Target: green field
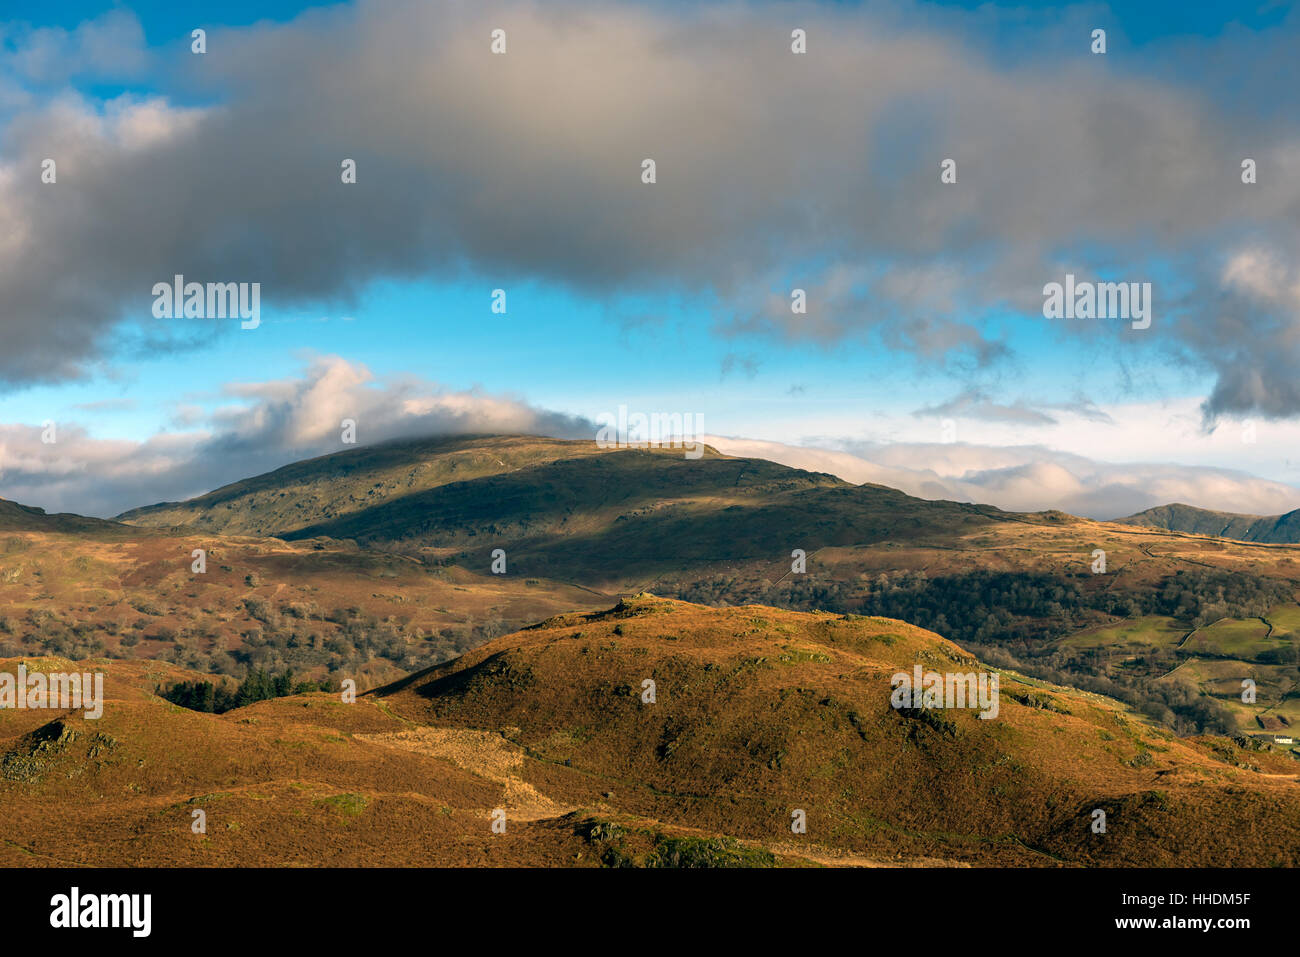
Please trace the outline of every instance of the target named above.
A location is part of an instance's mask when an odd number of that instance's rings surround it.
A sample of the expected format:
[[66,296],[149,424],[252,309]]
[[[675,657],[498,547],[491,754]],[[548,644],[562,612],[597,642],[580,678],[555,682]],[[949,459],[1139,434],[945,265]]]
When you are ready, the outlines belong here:
[[1185,643],[1183,650],[1192,654],[1201,654],[1253,662],[1261,652],[1275,646],[1276,642],[1266,639],[1269,629],[1261,619],[1225,619],[1197,630]]
[[[1191,624],[1161,616],[1146,616],[1080,632],[1061,641],[1062,647],[1078,651],[1095,650],[1106,652],[1108,671],[1146,668],[1164,680],[1190,684],[1213,696],[1234,715],[1239,731],[1251,734],[1295,735],[1300,732],[1300,691],[1295,664],[1280,664],[1260,655],[1294,643],[1293,635],[1300,632],[1300,605],[1289,604],[1272,608],[1266,616],[1268,623],[1258,618],[1222,619],[1188,634]],[[1256,682],[1256,703],[1242,703],[1242,680],[1249,678]],[[1260,725],[1261,716],[1269,727]]]
[[1268,621],[1274,626],[1274,635],[1293,633],[1300,633],[1300,605],[1291,604],[1275,607],[1270,610],[1267,616]]
[[1154,648],[1174,648],[1191,629],[1188,625],[1170,618],[1158,616],[1146,616],[1138,618],[1128,619],[1116,624],[1088,630],[1065,639],[1062,645],[1079,649],[1102,648],[1131,650],[1138,653]]

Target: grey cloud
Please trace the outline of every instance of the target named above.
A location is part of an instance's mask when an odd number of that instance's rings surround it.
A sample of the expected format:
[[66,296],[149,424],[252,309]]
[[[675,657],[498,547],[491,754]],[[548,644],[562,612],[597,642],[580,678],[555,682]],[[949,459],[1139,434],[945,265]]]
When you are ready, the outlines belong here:
[[[1300,140],[1294,115],[1252,110],[1253,82],[1231,103],[1172,81],[1148,59],[1183,63],[1187,51],[1144,47],[1143,75],[1126,74],[1118,57],[1041,57],[1010,66],[910,7],[863,10],[786,4],[697,8],[529,3],[481,5],[388,0],[307,12],[289,24],[210,31],[207,55],[174,58],[167,102],[121,102],[104,111],[70,97],[19,113],[8,122],[0,190],[0,326],[6,339],[0,381],[50,380],[82,374],[124,318],[150,325],[150,286],[169,277],[262,282],[264,310],[328,302],[354,307],[370,280],[465,272],[547,278],[594,296],[665,291],[716,298],[722,329],[833,343],[847,337],[870,337],[926,360],[980,368],[1004,358],[1015,345],[984,332],[981,321],[1007,309],[1040,314],[1043,285],[1067,272],[1114,271],[1124,280],[1156,282],[1157,318],[1145,335],[1114,324],[1074,322],[1069,335],[1115,337],[1117,350],[1162,349],[1217,376],[1206,414],[1251,409],[1280,417],[1300,410],[1295,304],[1225,285],[1223,268],[1243,235],[1285,261],[1299,253]],[[1278,37],[1229,32],[1214,52],[1233,63],[1289,56]],[[792,316],[782,289],[797,282],[810,292],[809,316]],[[1261,161],[1260,184],[1243,187],[1236,163],[1248,153]],[[36,171],[45,155],[59,159],[59,185],[40,186]],[[809,54],[789,53],[790,23],[809,30]],[[509,53],[490,55],[488,32],[507,28]],[[939,185],[939,161],[957,160],[958,185]],[[358,161],[357,185],[338,182],[342,158]],[[658,184],[640,184],[640,160],[657,160]],[[987,27],[1001,15],[992,7],[960,18]],[[1295,43],[1296,18],[1278,30]],[[1269,91],[1295,104],[1294,87]]]
[[1055,425],[1057,420],[1048,415],[1021,402],[1010,404],[1000,404],[992,401],[988,395],[978,390],[968,390],[948,401],[916,410],[912,414],[917,417],[943,417],[958,416],[989,421],[998,421],[1030,425]]

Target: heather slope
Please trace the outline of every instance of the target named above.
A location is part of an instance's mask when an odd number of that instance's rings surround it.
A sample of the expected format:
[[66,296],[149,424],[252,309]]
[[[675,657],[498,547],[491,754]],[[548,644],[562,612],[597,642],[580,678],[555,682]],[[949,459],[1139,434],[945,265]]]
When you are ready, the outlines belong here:
[[[558,616],[351,702],[320,692],[271,700],[219,715],[188,712],[153,695],[155,686],[200,676],[161,662],[24,659],[30,670],[107,672],[105,714],[91,721],[78,712],[0,710],[0,865],[264,866],[335,865],[762,866],[816,862],[858,864],[1295,866],[1300,845],[1300,792],[1292,759],[1245,750],[1223,739],[1182,740],[1152,727],[1113,701],[1001,673],[999,714],[983,721],[970,710],[899,711],[889,705],[890,676],[918,664],[940,672],[988,670],[956,646],[932,633],[889,619],[800,614],[764,607],[711,609],[642,594],[600,614]],[[806,812],[807,833],[789,829],[793,811]],[[1090,828],[1097,808],[1107,813],[1105,835]],[[654,703],[642,699],[646,679],[656,682]],[[503,813],[507,830],[494,833],[492,820]],[[200,810],[207,830],[193,830]]]
[[[847,853],[1013,864],[1295,864],[1300,840],[1300,795],[1293,762],[1278,755],[1252,757],[1268,770],[1246,770],[1235,744],[1176,739],[1108,699],[1003,674],[1000,715],[985,721],[969,710],[900,711],[890,706],[890,676],[918,665],[941,672],[988,670],[967,653],[936,635],[894,620],[797,613],[756,606],[715,610],[643,595],[601,614],[565,616],[490,643],[442,666],[372,693],[398,715],[419,725],[498,730],[537,761],[530,779],[557,799],[579,805],[603,798],[626,813],[768,843],[795,838],[788,828],[793,810],[807,811],[809,843]],[[1092,811],[1107,811],[1107,834],[1091,833]],[[655,703],[643,702],[644,681],[655,682]]]
[[311,525],[330,522],[396,498],[446,485],[568,458],[599,454],[594,443],[525,436],[457,436],[395,441],[356,448],[298,462],[223,487],[184,502],[166,502],[134,509],[117,516],[121,521],[139,525],[160,526],[186,525],[212,532],[276,537]]

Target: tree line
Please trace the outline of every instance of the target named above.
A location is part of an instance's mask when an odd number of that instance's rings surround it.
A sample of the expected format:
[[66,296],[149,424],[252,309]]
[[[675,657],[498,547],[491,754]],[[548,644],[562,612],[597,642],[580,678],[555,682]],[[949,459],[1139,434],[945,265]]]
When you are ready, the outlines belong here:
[[173,703],[191,710],[217,714],[243,707],[264,700],[317,691],[338,692],[341,686],[330,676],[321,680],[295,682],[292,669],[279,674],[273,674],[262,669],[255,669],[235,688],[205,680],[198,680],[176,683],[166,688],[155,689],[158,695]]

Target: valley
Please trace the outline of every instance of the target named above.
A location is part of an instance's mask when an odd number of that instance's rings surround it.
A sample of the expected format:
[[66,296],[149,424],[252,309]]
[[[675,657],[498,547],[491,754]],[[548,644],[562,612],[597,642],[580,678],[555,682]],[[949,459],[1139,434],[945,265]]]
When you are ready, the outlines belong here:
[[[1242,864],[1294,866],[1300,839],[1300,752],[1296,752],[1300,548],[914,497],[754,459],[623,449],[515,435],[396,443],[309,460],[188,501],[140,508],[111,521],[49,515],[0,500],[0,656],[4,668],[102,670],[109,678],[104,718],[0,710],[0,859],[7,863],[693,866]],[[993,721],[964,711],[891,708],[890,674],[945,666],[999,675],[1001,702]],[[164,696],[179,685],[234,687],[253,673],[291,677],[279,695],[214,714],[180,707]],[[70,857],[56,853],[85,822],[112,838]],[[347,680],[361,693],[354,703],[294,683]],[[490,553],[506,551],[508,573],[492,574]],[[206,834],[189,831],[192,810],[207,814]],[[1109,822],[1103,834],[1089,829],[1095,810]],[[791,831],[793,812],[803,811],[807,831]]]

